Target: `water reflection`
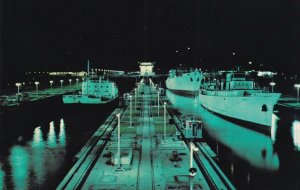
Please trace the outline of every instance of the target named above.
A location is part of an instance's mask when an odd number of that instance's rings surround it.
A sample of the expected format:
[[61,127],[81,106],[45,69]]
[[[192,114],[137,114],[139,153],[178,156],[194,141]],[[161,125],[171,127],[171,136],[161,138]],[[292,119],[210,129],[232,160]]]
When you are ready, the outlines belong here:
[[4,189],[5,186],[4,183],[5,174],[3,170],[2,169],[2,164],[0,161],[0,189]]
[[40,185],[44,182],[45,176],[45,168],[44,166],[45,162],[44,158],[45,150],[45,143],[43,139],[43,135],[42,132],[41,127],[37,127],[34,131],[33,137],[31,151],[32,149],[31,159],[32,163],[31,165],[35,179],[34,180],[36,184]]
[[[49,176],[53,176],[60,168],[64,162],[65,158],[66,148],[66,134],[64,121],[65,120],[61,119],[59,125],[59,133],[60,134],[56,135],[56,131],[55,122],[53,121],[49,123],[49,127],[45,126],[39,126],[35,128],[34,127],[32,139],[28,141],[21,144],[14,144],[10,149],[9,161],[10,162],[6,163],[10,165],[4,168],[0,162],[0,189],[5,189],[5,182],[11,179],[12,183],[14,189],[40,189],[44,186],[46,181]],[[47,128],[47,131],[43,130]],[[6,169],[10,169],[7,172]]]
[[295,120],[292,125],[292,133],[294,145],[296,150],[299,151],[300,151],[300,121],[296,120]]
[[43,135],[41,129],[41,127],[36,127],[34,130],[33,134],[32,147],[44,147],[45,143],[44,145]]
[[49,132],[48,131],[47,145],[51,148],[56,147],[57,143],[56,142],[56,137],[54,125],[54,124],[53,120],[51,123],[50,121]]
[[59,142],[61,146],[65,146],[66,142],[66,135],[65,128],[65,124],[63,119],[61,119],[60,122],[59,138]]
[[227,121],[211,113],[204,109],[200,104],[198,96],[194,98],[190,97],[180,96],[168,91],[167,92],[167,96],[174,106],[176,108],[183,114],[193,114],[200,117],[204,121],[205,125],[205,129],[210,137],[218,141],[229,148],[237,155],[250,163],[253,167],[269,170],[271,171],[278,170],[279,166],[279,159],[277,153],[274,153],[272,141],[270,137],[265,135],[245,128],[235,124]]
[[278,127],[277,122],[278,124],[279,118],[277,115],[273,114],[272,115],[272,120],[271,133],[271,137],[273,144],[276,140],[276,139]]
[[29,166],[29,160],[30,160],[28,152],[25,147],[23,147],[18,145],[13,147],[12,146],[9,159],[12,170],[12,179],[13,181],[14,189],[19,190],[29,189],[28,188]]

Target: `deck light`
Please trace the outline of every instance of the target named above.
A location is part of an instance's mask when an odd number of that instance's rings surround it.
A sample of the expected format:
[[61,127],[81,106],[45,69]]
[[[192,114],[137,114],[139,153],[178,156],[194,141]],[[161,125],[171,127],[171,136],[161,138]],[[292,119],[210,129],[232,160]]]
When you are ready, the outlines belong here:
[[133,99],[131,95],[129,96],[130,104],[130,129],[132,126],[132,101]]
[[277,84],[274,82],[270,82],[270,83],[272,90],[272,94],[274,90],[274,86]]
[[194,151],[198,151],[199,150],[198,147],[197,147],[192,143],[194,142],[190,142],[190,167],[189,171],[190,179],[190,189],[193,189],[193,179],[194,177],[197,173],[197,169],[193,167],[193,153]]
[[299,92],[300,84],[296,84],[293,86],[297,88],[297,103],[299,103]]
[[159,90],[157,93],[157,99],[158,113],[158,118],[160,114],[159,113],[159,105],[160,107],[159,102]]
[[166,143],[166,102],[164,102],[164,140]]
[[71,90],[72,80],[73,79],[69,79],[70,87]]
[[136,107],[137,103],[136,105],[137,97],[137,89],[135,87],[134,91],[135,89],[135,109],[136,111]]
[[121,157],[120,142],[120,113],[116,114],[116,115],[118,119],[118,150],[117,154],[118,158],[118,166],[117,170],[121,170],[122,169],[121,166]]
[[55,81],[51,80],[48,82],[50,82],[51,92],[52,94],[52,90],[53,82]]
[[21,84],[22,83],[17,83],[15,84],[17,87],[17,92],[19,95],[19,91]]
[[36,88],[36,95],[38,95],[38,88],[39,82],[37,81],[35,82]]

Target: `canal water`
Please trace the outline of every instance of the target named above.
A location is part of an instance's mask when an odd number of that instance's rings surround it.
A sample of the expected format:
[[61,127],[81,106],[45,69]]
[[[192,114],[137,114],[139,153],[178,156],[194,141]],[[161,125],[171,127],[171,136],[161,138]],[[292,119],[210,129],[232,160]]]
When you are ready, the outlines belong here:
[[261,133],[244,126],[228,121],[213,114],[200,106],[199,97],[188,97],[180,95],[167,91],[167,96],[176,109],[184,115],[194,115],[200,119],[205,123],[204,130],[204,138],[217,154],[219,158],[218,162],[223,171],[230,179],[237,189],[300,189],[300,117],[299,112],[289,109],[278,107],[278,113],[273,114],[273,124],[269,134]]
[[[63,105],[61,97],[53,98],[48,101],[37,102],[18,109],[8,111],[7,113],[1,115],[0,130],[0,189],[14,189],[18,190],[31,189],[55,189],[67,172],[72,166],[74,156],[81,148],[98,127],[103,123],[108,116],[118,105],[118,100],[102,105]],[[121,94],[133,88],[135,79],[117,80],[117,82]]]
[[[63,105],[60,97],[49,101],[18,110],[12,110],[6,117],[1,117],[0,128],[0,189],[54,189],[72,166],[74,156],[98,127],[118,105],[118,99],[108,104],[95,106],[79,105]],[[278,108],[279,112],[273,116],[273,126],[270,134],[264,134],[225,120],[209,112],[200,106],[199,98],[182,96],[167,91],[167,96],[177,109],[185,115],[194,114],[205,122],[204,138],[219,157],[218,164],[238,189],[300,189],[300,123],[299,114],[289,109]],[[132,89],[135,79],[118,80],[118,85],[121,93]]]

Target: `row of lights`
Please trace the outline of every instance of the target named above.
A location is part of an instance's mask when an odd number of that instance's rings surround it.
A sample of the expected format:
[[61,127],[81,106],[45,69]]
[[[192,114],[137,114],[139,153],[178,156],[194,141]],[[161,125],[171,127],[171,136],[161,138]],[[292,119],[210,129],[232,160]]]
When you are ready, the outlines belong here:
[[[297,102],[299,102],[299,94],[300,84],[295,84],[294,86],[297,90]],[[277,84],[274,82],[270,82],[270,86],[272,87],[272,94],[274,90],[274,86]]]
[[[15,83],[16,88],[17,86],[17,92],[19,95],[20,91],[20,88],[22,85],[22,83],[16,82],[18,83]],[[38,95],[38,86],[40,83],[39,81],[35,81],[34,83],[36,86],[36,90]],[[51,80],[48,82],[50,83],[51,91],[52,93],[52,87],[54,82],[55,81]],[[64,80],[60,80],[61,85],[61,89],[62,89]],[[72,79],[69,79],[70,86],[71,88],[72,83]],[[79,80],[77,77],[76,82],[78,85]],[[24,83],[23,83],[24,86],[26,84]]]

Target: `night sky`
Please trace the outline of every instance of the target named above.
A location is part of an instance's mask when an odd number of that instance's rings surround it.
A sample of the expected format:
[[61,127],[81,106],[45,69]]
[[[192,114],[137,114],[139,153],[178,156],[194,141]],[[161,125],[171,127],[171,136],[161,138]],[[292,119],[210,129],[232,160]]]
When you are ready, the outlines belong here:
[[[257,68],[285,72],[300,73],[300,1],[295,0],[183,0],[67,0],[3,0],[1,10],[1,64],[3,73],[33,71],[76,71],[85,69],[87,58],[91,61],[94,67],[124,70],[138,70],[138,61],[156,61],[156,68],[163,72],[180,64],[211,69],[227,69],[239,65],[250,68]],[[231,54],[235,52],[235,57]],[[253,64],[249,65],[250,60]]]

